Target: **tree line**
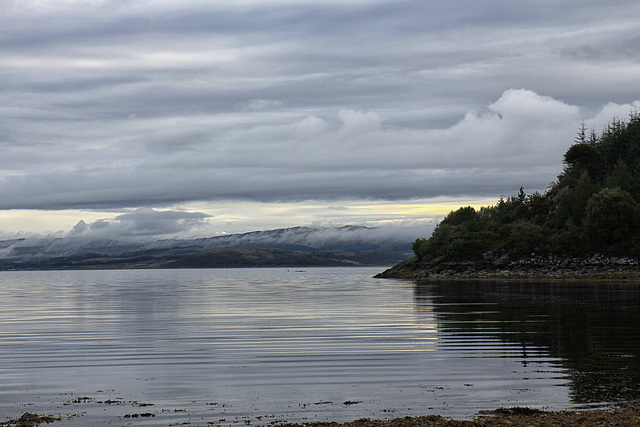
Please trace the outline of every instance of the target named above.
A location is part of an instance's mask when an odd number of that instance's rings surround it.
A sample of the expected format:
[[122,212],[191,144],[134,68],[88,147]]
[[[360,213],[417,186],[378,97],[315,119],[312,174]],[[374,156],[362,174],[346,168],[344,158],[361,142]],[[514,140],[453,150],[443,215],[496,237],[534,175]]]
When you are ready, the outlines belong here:
[[587,256],[594,255],[640,257],[640,113],[632,112],[628,121],[613,119],[600,135],[582,125],[574,142],[564,154],[562,171],[544,194],[536,193],[527,195],[522,187],[516,195],[499,199],[495,205],[475,209],[469,206],[450,212],[435,228],[430,238],[419,238],[412,244],[416,257],[447,261],[474,261],[502,259],[516,260],[530,257],[551,256]]

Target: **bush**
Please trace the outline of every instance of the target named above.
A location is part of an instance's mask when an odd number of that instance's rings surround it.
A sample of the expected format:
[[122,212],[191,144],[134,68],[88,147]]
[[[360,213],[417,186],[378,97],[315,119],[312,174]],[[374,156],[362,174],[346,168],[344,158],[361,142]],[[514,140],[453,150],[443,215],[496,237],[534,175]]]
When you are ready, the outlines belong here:
[[424,238],[419,238],[414,241],[412,245],[412,249],[415,255],[418,259],[422,259],[423,257],[427,255],[428,251],[427,252],[428,246],[428,239]]
[[508,239],[508,251],[517,258],[533,255],[538,255],[547,252],[547,244],[543,227],[531,222],[520,220],[510,224],[510,235]]
[[623,243],[631,241],[637,230],[637,218],[638,208],[632,196],[627,192],[618,188],[604,188],[590,197],[585,210],[585,227],[595,250],[604,253],[612,253],[622,249]]

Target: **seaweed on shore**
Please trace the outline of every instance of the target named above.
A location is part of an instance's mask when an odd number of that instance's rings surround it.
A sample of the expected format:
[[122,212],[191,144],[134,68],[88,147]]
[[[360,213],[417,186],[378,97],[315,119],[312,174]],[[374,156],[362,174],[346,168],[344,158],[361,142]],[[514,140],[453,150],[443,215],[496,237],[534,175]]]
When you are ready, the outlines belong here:
[[[548,411],[525,407],[500,408],[490,411],[482,411],[473,420],[456,420],[437,415],[396,418],[387,420],[377,420],[365,418],[342,423],[334,422],[318,422],[304,423],[270,422],[269,425],[280,427],[500,427],[504,426],[517,427],[568,426],[598,426],[602,427],[625,426],[640,426],[640,401],[619,404],[608,409],[586,410]],[[63,420],[59,417],[45,416],[25,412],[21,417],[4,422],[0,422],[0,426],[15,427],[32,427]],[[135,414],[140,417],[149,417],[153,414]]]
[[0,422],[0,426],[32,427],[38,426],[44,423],[51,423],[57,421],[61,421],[62,419],[60,416],[56,417],[48,415],[40,415],[32,413],[24,412],[19,418],[6,421],[7,422]]
[[484,411],[472,420],[455,420],[436,415],[398,418],[389,420],[381,420],[361,419],[345,423],[327,422],[318,422],[299,424],[278,424],[279,427],[433,427],[500,427],[504,426],[517,427],[572,426],[597,426],[601,427],[626,426],[640,426],[640,401],[622,404],[612,409],[557,411],[545,411],[527,407],[501,408],[491,411]]

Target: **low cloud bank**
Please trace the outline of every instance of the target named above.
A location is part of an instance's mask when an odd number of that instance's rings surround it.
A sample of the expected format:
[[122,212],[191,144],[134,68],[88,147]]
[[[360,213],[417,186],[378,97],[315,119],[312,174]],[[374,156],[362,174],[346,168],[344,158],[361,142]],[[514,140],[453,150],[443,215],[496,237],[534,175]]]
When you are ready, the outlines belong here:
[[326,246],[357,244],[364,244],[377,245],[383,248],[388,249],[394,246],[401,245],[413,242],[416,238],[431,234],[436,221],[418,221],[401,226],[375,227],[353,226],[331,227],[297,227],[267,231],[230,235],[228,240],[233,244],[259,244],[298,245],[316,248],[322,248]]
[[[33,237],[0,241],[0,259],[33,259],[78,256],[89,254],[100,254],[110,256],[132,253],[149,250],[182,250],[187,247],[194,252],[226,247],[282,247],[315,249],[320,250],[345,248],[350,246],[362,249],[370,246],[371,250],[394,251],[402,250],[409,252],[410,245],[416,238],[430,235],[436,221],[419,221],[401,226],[382,227],[376,228],[360,226],[326,227],[299,227],[234,234],[194,239],[162,239],[162,234],[154,235],[148,233],[176,231],[176,224],[184,225],[185,217],[196,224],[204,217],[200,214],[190,216],[147,211],[141,212],[135,211],[113,221],[96,221],[90,224],[80,221],[66,237]],[[146,225],[133,228],[132,224],[142,222]],[[130,234],[126,233],[135,230]]]
[[79,221],[67,235],[73,238],[123,240],[145,240],[178,236],[190,232],[195,228],[206,226],[206,220],[211,216],[198,212],[162,211],[158,211],[150,208],[142,207],[115,217],[112,221],[102,219],[88,224],[83,220]]

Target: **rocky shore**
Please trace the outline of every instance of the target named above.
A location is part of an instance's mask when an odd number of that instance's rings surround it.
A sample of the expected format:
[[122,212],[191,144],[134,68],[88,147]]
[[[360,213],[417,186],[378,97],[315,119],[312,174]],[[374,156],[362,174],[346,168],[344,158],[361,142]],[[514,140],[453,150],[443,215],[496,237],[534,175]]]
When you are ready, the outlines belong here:
[[519,427],[564,426],[597,426],[602,427],[625,426],[640,426],[640,403],[636,402],[622,404],[615,408],[604,410],[572,411],[545,411],[523,407],[505,408],[481,413],[472,420],[455,420],[436,415],[429,416],[398,418],[390,420],[378,420],[362,419],[345,423],[319,422],[300,424],[281,424],[281,426],[310,427],[495,427],[502,426]]
[[[537,409],[524,407],[501,408],[490,411],[483,411],[470,420],[458,420],[447,418],[437,415],[397,418],[388,420],[361,419],[344,423],[332,422],[288,423],[280,421],[271,422],[265,425],[276,427],[496,427],[500,426],[521,427],[548,426],[598,426],[602,427],[625,426],[640,426],[640,401],[633,401],[615,405],[607,409],[554,411],[545,411]],[[44,416],[26,412],[17,419],[0,422],[0,426],[15,427],[33,427],[45,424],[61,422],[64,426],[64,420],[59,416]],[[214,422],[207,422],[207,425],[218,425]]]
[[417,279],[436,280],[541,280],[583,280],[606,281],[633,281],[640,280],[640,264],[637,260],[629,258],[614,258],[598,256],[584,258],[541,257],[512,261],[502,259],[473,262],[469,261],[453,262],[446,262],[424,258],[420,260],[414,257],[394,266],[374,276],[380,278]]

